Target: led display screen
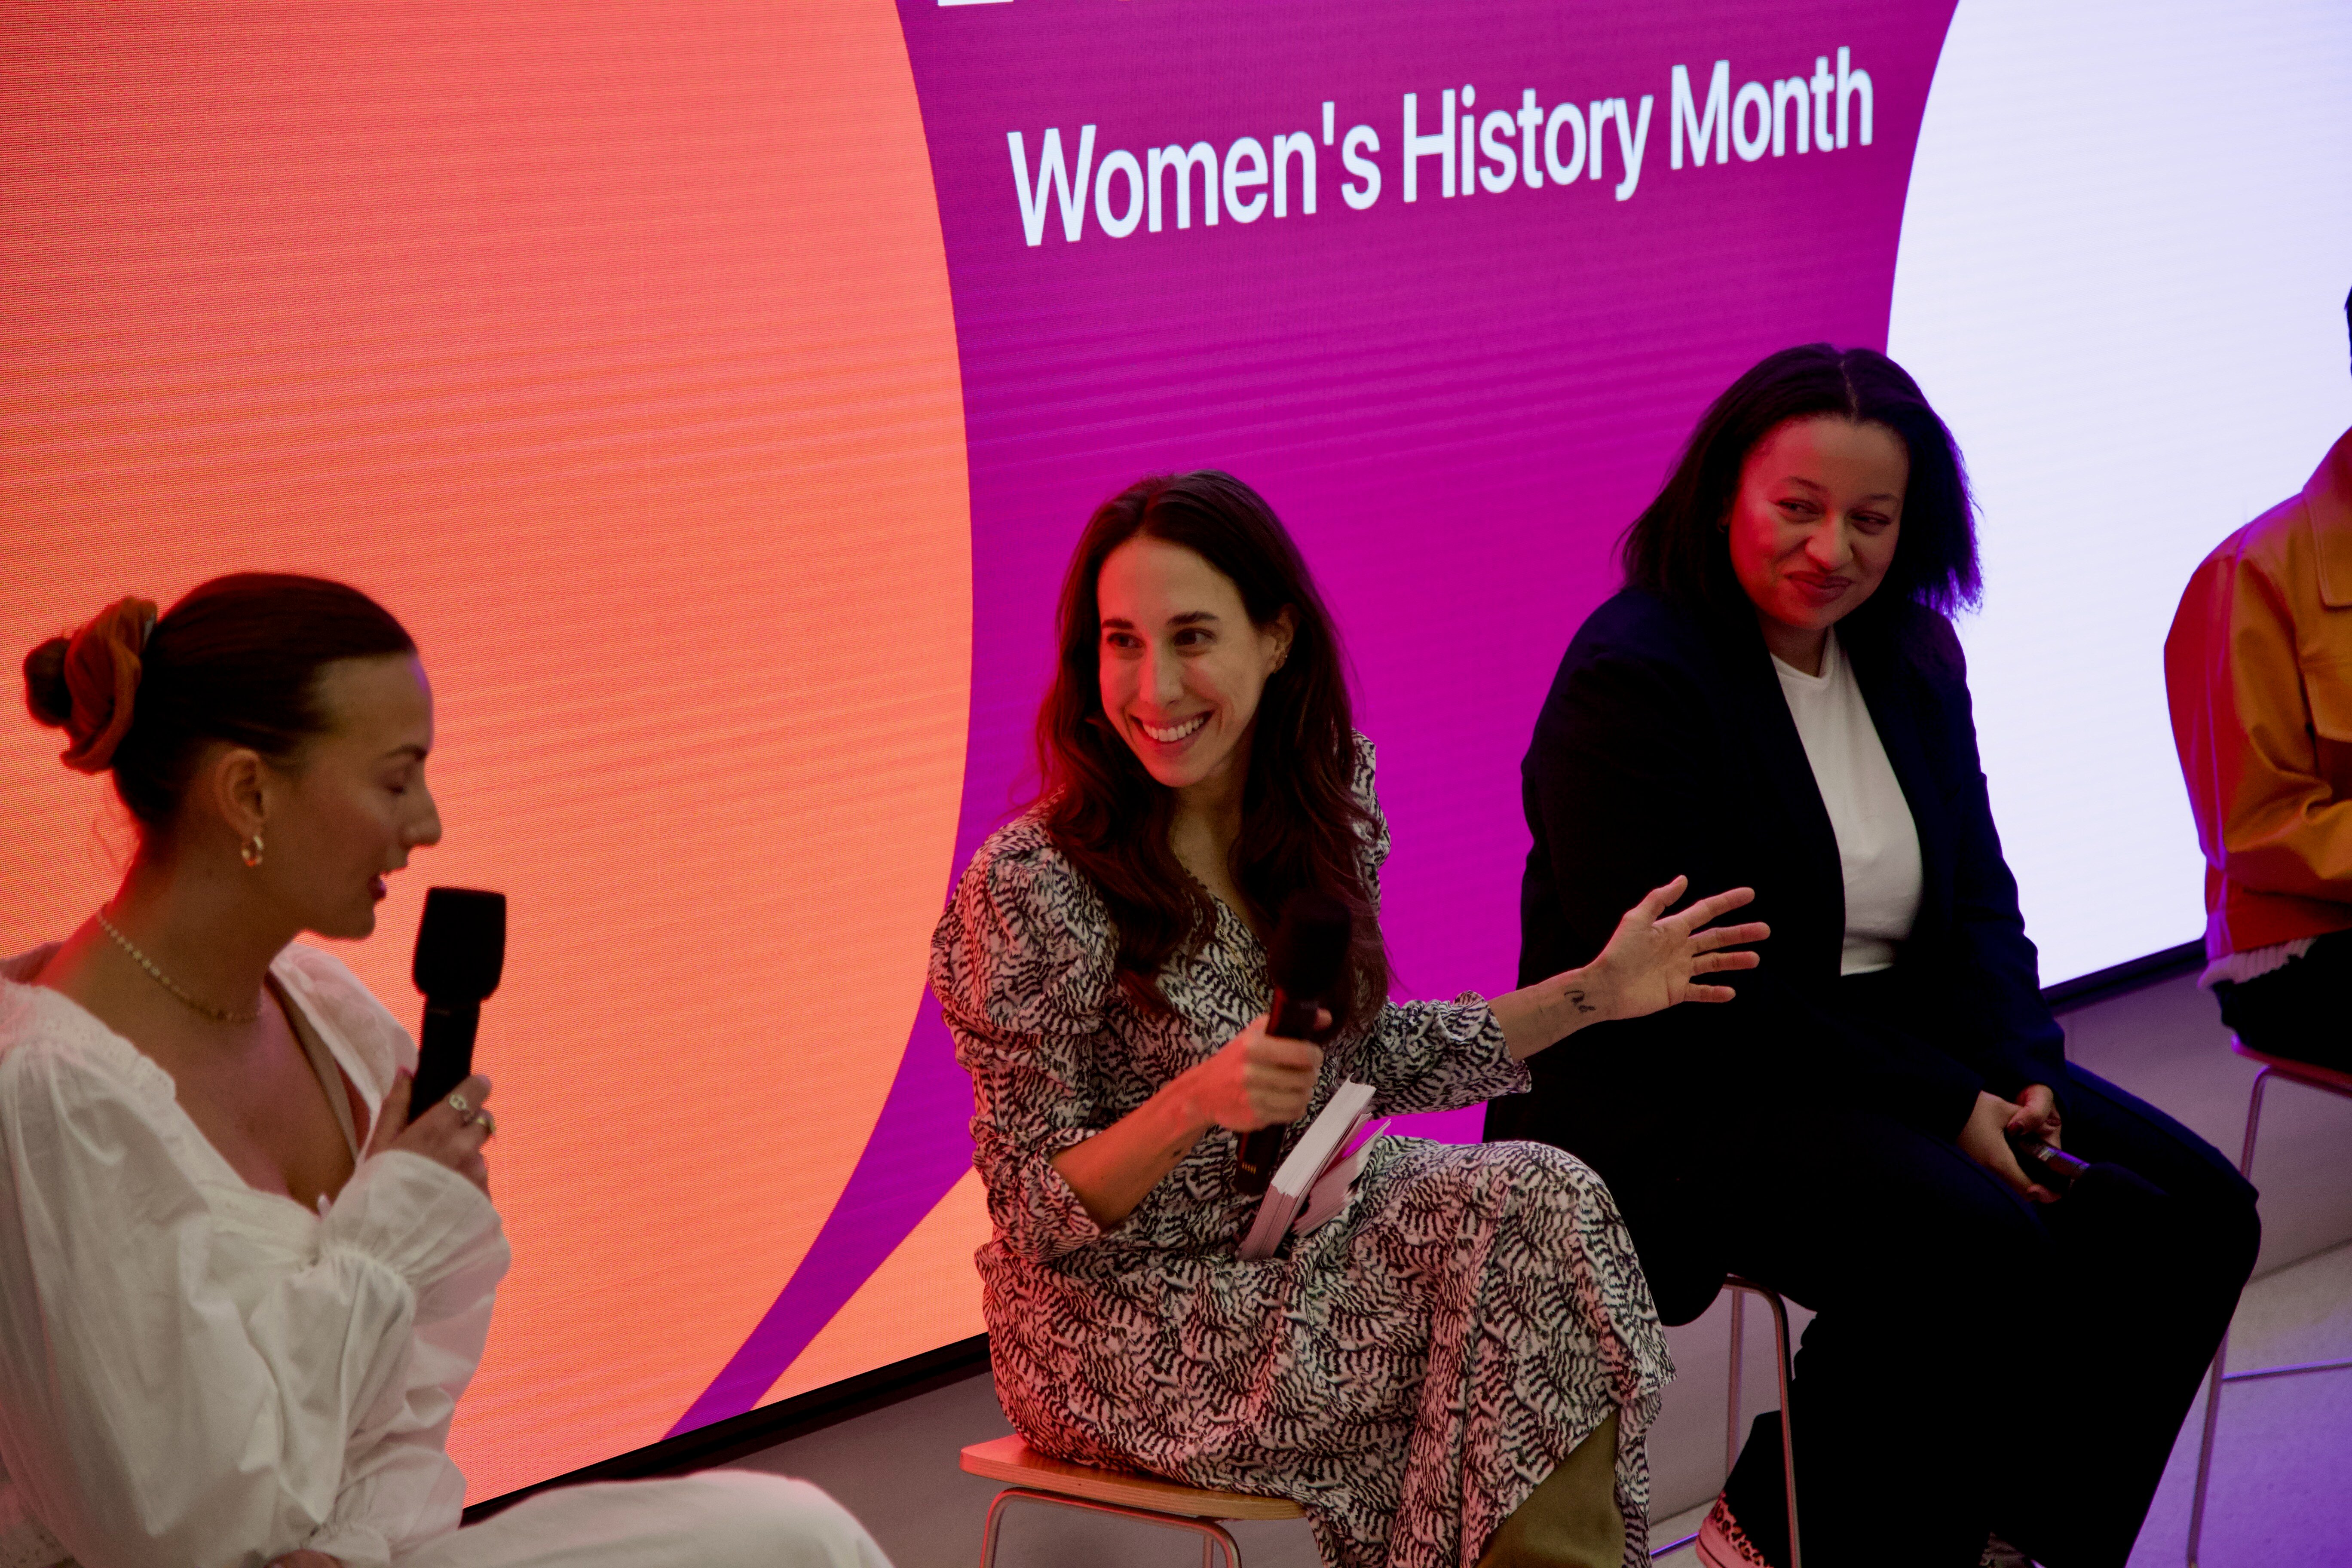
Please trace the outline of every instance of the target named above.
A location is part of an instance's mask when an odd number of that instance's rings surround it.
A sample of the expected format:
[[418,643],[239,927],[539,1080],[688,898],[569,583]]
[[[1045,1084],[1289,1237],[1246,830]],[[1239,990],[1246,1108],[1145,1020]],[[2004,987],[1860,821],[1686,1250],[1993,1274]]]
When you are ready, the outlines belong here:
[[[1506,988],[1516,969],[1519,754],[1568,637],[1618,581],[1611,552],[1709,398],[1764,353],[1813,339],[1890,348],[1948,416],[1980,486],[1988,605],[1963,623],[1995,805],[2051,982],[2176,945],[2200,930],[2197,852],[2165,726],[2158,647],[2181,583],[2213,541],[2297,487],[2352,415],[2340,302],[2352,276],[2352,16],[2333,5],[2166,6],[1271,4],[1257,0],[533,4],[8,8],[0,138],[6,477],[0,483],[0,640],[20,651],[128,592],[163,600],[233,569],[317,571],[374,593],[416,633],[439,704],[433,775],[448,837],[398,879],[375,938],[338,950],[412,1023],[408,948],[428,881],[505,889],[513,910],[505,985],[486,1009],[478,1060],[499,1080],[495,1176],[518,1258],[451,1444],[478,1500],[978,1332],[969,1091],[923,984],[929,931],[958,867],[1024,796],[1060,569],[1092,506],[1143,472],[1214,465],[1258,487],[1297,534],[1342,626],[1394,836],[1384,924],[1406,991]],[[0,753],[0,944],[11,952],[68,931],[109,892],[131,842],[119,808],[26,724]],[[1475,1110],[1412,1130],[1475,1137]]]

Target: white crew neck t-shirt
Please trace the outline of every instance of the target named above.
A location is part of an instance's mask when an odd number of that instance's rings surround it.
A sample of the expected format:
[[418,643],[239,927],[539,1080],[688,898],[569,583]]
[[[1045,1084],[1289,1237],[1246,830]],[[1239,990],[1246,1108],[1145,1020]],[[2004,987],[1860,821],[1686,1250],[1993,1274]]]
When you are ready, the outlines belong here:
[[1820,676],[1809,676],[1774,658],[1774,667],[1833,828],[1842,864],[1846,914],[1840,974],[1850,975],[1890,968],[1915,922],[1922,892],[1922,861],[1916,825],[1848,661],[1832,630],[1827,637]]

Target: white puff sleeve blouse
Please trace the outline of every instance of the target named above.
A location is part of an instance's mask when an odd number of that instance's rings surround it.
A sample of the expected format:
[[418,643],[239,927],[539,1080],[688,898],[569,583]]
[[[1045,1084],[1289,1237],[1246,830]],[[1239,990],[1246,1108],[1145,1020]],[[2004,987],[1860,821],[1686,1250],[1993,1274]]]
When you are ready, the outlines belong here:
[[[455,1402],[475,1371],[509,1252],[496,1209],[468,1181],[436,1163],[400,1152],[364,1160],[333,1202],[318,1212],[248,1187],[180,1110],[168,1074],[61,993],[13,982],[38,967],[34,953],[0,969],[0,1568],[29,1568],[71,1557],[91,1568],[247,1568],[303,1546],[367,1568],[457,1526],[465,1483],[443,1450]],[[374,1112],[416,1049],[406,1033],[341,963],[321,951],[291,945],[271,969]]]

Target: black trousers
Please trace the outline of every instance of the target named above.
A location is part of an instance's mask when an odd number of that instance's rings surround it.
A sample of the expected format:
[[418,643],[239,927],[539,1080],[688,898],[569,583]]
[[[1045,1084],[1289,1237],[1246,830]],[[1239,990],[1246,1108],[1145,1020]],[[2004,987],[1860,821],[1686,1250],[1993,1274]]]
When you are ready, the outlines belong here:
[[[2122,1164],[2164,1190],[2166,1198],[2103,1205],[2078,1193],[2048,1207],[2023,1201],[1951,1143],[1867,1110],[1823,1108],[1727,1139],[1713,1184],[1731,1268],[1818,1311],[1798,1352],[1791,1405],[1808,1568],[1865,1564],[1971,1566],[1992,1531],[2051,1568],[2119,1568],[2126,1561],[2183,1421],[2254,1260],[2260,1238],[2254,1192],[2217,1152],[2168,1116],[2093,1075],[2070,1067],[2061,1085],[2063,1145],[2087,1160]],[[1732,1511],[1776,1563],[1788,1561],[1778,1420],[1759,1421],[1727,1486]]]
[[2242,984],[2222,983],[2214,987],[2223,1020],[2250,1048],[2268,1054],[2315,1063],[2341,1071],[2352,1071],[2352,930],[2320,936],[2303,956],[2262,977]]

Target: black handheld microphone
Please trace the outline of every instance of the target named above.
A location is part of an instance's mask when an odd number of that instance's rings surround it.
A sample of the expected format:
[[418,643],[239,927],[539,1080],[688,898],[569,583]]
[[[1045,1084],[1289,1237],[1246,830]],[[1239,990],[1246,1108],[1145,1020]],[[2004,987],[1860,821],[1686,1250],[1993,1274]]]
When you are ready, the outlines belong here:
[[502,976],[508,901],[501,892],[435,886],[429,889],[418,930],[412,971],[414,983],[425,998],[418,1067],[412,1086],[410,1121],[456,1089],[470,1074],[481,1002],[495,992]]
[[[1287,900],[1269,950],[1268,971],[1275,989],[1265,1032],[1285,1038],[1312,1039],[1318,1032],[1318,1011],[1329,1000],[1343,966],[1352,935],[1352,919],[1349,907],[1329,894],[1304,889]],[[1281,1156],[1285,1127],[1274,1124],[1246,1133],[1237,1152],[1234,1183],[1237,1190],[1249,1195],[1265,1193]]]

